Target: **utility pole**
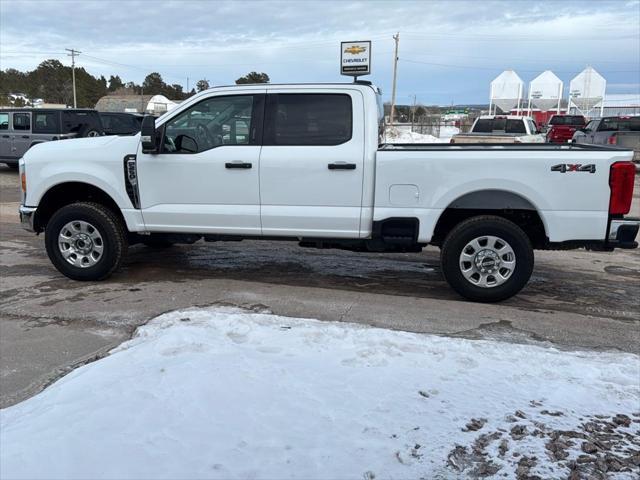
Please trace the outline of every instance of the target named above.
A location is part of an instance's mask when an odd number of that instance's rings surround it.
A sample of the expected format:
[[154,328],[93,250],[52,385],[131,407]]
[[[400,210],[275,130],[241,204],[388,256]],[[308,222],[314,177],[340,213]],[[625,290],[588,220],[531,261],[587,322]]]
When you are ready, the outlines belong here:
[[413,132],[414,129],[415,119],[416,104],[417,98],[416,94],[415,94],[411,96],[413,97],[413,98],[411,123],[411,131]]
[[393,70],[392,95],[390,114],[390,124],[393,124],[393,120],[395,112],[396,87],[397,70],[398,56],[399,32],[393,36],[395,43],[394,61]]
[[72,49],[64,49],[67,51],[72,52],[67,56],[71,56],[72,60],[72,73],[73,95],[73,104],[74,108],[77,108],[76,88],[75,75],[75,56],[80,54],[82,52]]

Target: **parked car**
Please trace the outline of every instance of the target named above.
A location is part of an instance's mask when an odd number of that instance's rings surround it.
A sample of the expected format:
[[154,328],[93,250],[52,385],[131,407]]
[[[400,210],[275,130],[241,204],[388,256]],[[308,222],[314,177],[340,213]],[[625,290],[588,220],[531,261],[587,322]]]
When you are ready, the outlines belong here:
[[74,109],[53,109],[21,108],[0,110],[0,161],[13,168],[18,168],[18,161],[33,145],[54,140],[60,140],[79,137],[90,137],[103,135],[103,131],[98,112],[94,110]]
[[144,115],[135,113],[103,112],[99,112],[105,136],[106,135],[133,135],[141,131],[140,130]]
[[584,129],[575,132],[573,136],[573,142],[581,144],[608,145],[626,148],[634,151],[634,161],[640,164],[640,117],[622,116],[616,117],[606,117],[599,119],[595,119],[589,122]]
[[130,243],[162,244],[275,238],[295,240],[305,247],[366,251],[415,252],[429,244],[441,247],[442,270],[448,283],[464,297],[478,301],[500,301],[517,293],[527,282],[533,270],[533,249],[585,248],[601,250],[638,247],[635,240],[640,221],[623,217],[629,212],[633,190],[632,152],[611,147],[543,144],[513,145],[380,144],[384,121],[380,91],[367,82],[348,84],[285,85],[243,85],[213,88],[193,96],[159,119],[145,117],[140,135],[92,138],[36,145],[20,160],[23,195],[19,213],[25,229],[45,233],[46,250],[55,268],[75,280],[102,280],[119,267]]
[[585,117],[581,115],[553,115],[548,122],[548,128],[546,132],[546,140],[550,143],[565,143],[571,140],[575,132],[585,127],[586,123]]
[[543,143],[546,137],[541,133],[533,119],[531,117],[506,115],[496,115],[494,116],[482,116],[477,118],[472,127],[469,133],[454,135],[450,142],[453,143]]

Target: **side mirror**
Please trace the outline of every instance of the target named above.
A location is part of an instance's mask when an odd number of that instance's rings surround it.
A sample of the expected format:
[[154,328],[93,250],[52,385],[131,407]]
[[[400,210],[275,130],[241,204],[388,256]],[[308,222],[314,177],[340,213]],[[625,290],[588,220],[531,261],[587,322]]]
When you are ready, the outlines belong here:
[[198,153],[198,147],[197,142],[193,138],[186,135],[178,135],[174,140],[176,151],[179,152]]
[[141,130],[141,136],[142,152],[151,154],[158,153],[157,137],[155,123],[155,118],[152,116],[145,116],[142,121]]

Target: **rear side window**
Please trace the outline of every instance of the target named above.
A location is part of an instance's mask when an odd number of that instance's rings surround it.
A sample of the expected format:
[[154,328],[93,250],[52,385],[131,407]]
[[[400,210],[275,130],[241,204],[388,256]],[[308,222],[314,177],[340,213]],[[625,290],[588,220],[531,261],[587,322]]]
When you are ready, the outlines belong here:
[[264,145],[288,145],[295,146],[308,145],[323,146],[338,145],[349,141],[352,136],[352,101],[350,96],[345,94],[270,94],[267,100],[267,113],[265,125]]
[[30,131],[30,113],[13,113],[13,129],[21,131]]
[[9,122],[9,114],[7,113],[0,113],[0,130],[8,130]]
[[58,112],[38,112],[33,114],[33,133],[57,133],[59,130],[58,120],[59,116]]
[[63,111],[62,114],[62,133],[78,133],[86,126],[100,130],[102,126],[97,112],[85,112]]
[[[523,120],[507,120],[506,125],[506,133],[517,134],[526,134],[526,128]],[[535,132],[535,128],[531,131]]]

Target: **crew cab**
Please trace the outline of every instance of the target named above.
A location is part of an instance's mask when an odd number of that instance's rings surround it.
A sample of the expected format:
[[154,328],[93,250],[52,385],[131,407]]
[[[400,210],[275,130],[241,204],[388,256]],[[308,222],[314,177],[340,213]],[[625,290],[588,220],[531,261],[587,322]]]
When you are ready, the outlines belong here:
[[469,133],[463,133],[454,135],[449,143],[541,143],[545,142],[545,136],[541,134],[532,118],[524,116],[506,115],[488,115],[478,117],[475,121]]
[[639,221],[623,217],[630,209],[635,174],[630,151],[609,147],[562,145],[384,144],[384,118],[380,91],[366,81],[346,84],[277,85],[273,84],[218,87],[198,93],[158,119],[144,117],[141,134],[51,142],[32,147],[20,162],[22,186],[21,221],[28,230],[45,233],[45,248],[55,268],[76,280],[104,280],[120,266],[129,245],[136,243],[159,246],[200,241],[236,241],[244,239],[297,240],[301,246],[380,252],[417,252],[427,245],[440,246],[443,276],[463,297],[478,301],[500,301],[517,293],[527,282],[533,270],[534,249],[587,248],[601,250],[635,247]]
[[575,132],[584,128],[586,124],[585,116],[579,115],[553,115],[548,122],[548,129],[546,133],[547,141],[551,143],[564,143],[569,141],[572,139]]

